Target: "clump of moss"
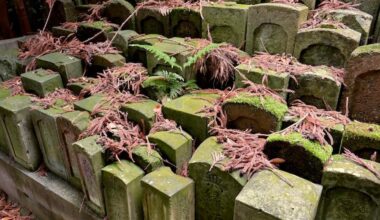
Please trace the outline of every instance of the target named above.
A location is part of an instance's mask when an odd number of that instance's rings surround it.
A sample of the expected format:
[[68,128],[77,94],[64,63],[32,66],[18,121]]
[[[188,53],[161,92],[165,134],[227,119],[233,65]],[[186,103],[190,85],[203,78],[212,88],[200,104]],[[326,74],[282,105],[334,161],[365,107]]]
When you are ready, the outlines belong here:
[[345,133],[347,135],[351,137],[352,138],[366,138],[377,141],[380,141],[380,126],[376,124],[371,124],[354,121],[346,126]]

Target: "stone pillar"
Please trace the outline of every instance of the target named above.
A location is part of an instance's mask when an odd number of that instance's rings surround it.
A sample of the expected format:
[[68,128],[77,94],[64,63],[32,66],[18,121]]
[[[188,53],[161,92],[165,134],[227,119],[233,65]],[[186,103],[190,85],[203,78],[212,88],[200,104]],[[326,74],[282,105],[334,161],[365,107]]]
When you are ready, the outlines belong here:
[[168,12],[164,15],[158,10],[154,7],[145,6],[145,7],[140,8],[136,16],[136,29],[139,34],[157,34],[165,36],[169,36],[170,34],[170,17]]
[[176,37],[181,37],[186,38],[184,37],[197,38],[201,38],[202,32],[202,19],[200,13],[200,11],[196,9],[191,9],[183,7],[177,7],[179,8],[174,8],[170,13],[170,29],[171,36]]

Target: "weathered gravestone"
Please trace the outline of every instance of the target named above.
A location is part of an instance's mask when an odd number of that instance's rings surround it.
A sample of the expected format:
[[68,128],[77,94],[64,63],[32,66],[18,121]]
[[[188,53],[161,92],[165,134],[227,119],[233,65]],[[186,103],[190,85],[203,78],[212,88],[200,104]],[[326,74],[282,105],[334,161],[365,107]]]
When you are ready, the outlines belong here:
[[90,67],[87,71],[87,75],[90,76],[96,77],[98,73],[103,71],[106,69],[114,67],[119,67],[124,65],[126,61],[124,56],[120,54],[115,53],[113,54],[102,54],[94,55],[92,58],[91,66]]
[[107,166],[102,169],[102,179],[107,217],[110,220],[118,220],[122,219],[127,220],[143,220],[142,195],[141,179],[144,177],[144,171],[130,161],[121,160]]
[[234,2],[227,2],[223,3],[210,3],[202,7],[202,14],[204,18],[202,25],[202,38],[208,38],[209,32],[214,43],[219,43],[226,42],[231,44],[238,48],[245,48],[245,43],[246,27],[248,10],[251,6],[249,5],[237,4]]
[[309,220],[314,220],[316,215],[322,190],[322,186],[315,184],[290,173],[278,170],[269,171],[268,169],[264,171],[260,171],[251,178],[236,198],[234,214],[234,220],[266,220],[273,219],[294,220],[298,219]]
[[163,167],[149,174],[142,178],[141,183],[143,190],[143,199],[144,219],[149,220],[170,220],[174,219],[189,220],[194,220],[194,183],[191,179],[174,174],[168,167]]
[[300,29],[297,35],[293,54],[301,63],[312,65],[325,65],[329,66],[342,67],[344,66],[352,51],[353,51],[358,47],[361,35],[359,32],[349,29],[316,28],[312,28],[308,29]]
[[281,128],[283,118],[288,109],[286,104],[281,102],[270,96],[253,96],[245,93],[241,93],[234,97],[226,100],[223,104],[223,109],[226,115],[227,119],[227,127],[235,129],[244,130],[250,129],[252,133],[263,133],[265,134],[280,130]]
[[157,34],[165,36],[169,36],[170,34],[170,18],[169,13],[164,13],[166,14],[161,13],[158,9],[152,6],[144,6],[139,9],[136,16],[136,29],[138,33],[143,34]]
[[[10,153],[8,148],[6,139],[7,137],[6,131],[2,129],[0,129],[0,151],[1,151],[6,154]],[[6,98],[10,96],[11,96],[11,90],[9,89],[7,89],[1,86],[1,83],[0,86],[0,101],[1,101]]]
[[293,77],[296,79],[290,79],[289,89],[295,92],[289,93],[288,102],[290,103],[298,99],[302,101],[307,104],[315,106],[321,109],[329,109],[336,110],[338,105],[339,98],[341,93],[341,89],[342,83],[336,79],[336,77],[333,72],[333,70],[328,67],[324,66],[318,66],[310,69],[301,74],[297,74]]
[[25,91],[35,94],[40,97],[44,97],[49,93],[54,92],[56,89],[63,88],[63,83],[60,74],[47,70],[42,69],[39,69],[21,74],[21,80]]
[[33,171],[37,169],[40,164],[41,157],[38,142],[34,132],[30,112],[32,105],[31,98],[27,96],[13,96],[3,99],[0,103],[0,130],[5,136],[6,144],[10,153],[16,162],[20,164],[27,169]]
[[101,169],[105,166],[104,153],[103,147],[101,145],[97,144],[98,136],[91,136],[84,139],[78,141],[72,144],[73,149],[74,149],[80,172],[81,177],[80,177],[82,188],[88,202],[88,206],[101,216],[105,216],[105,208],[103,198],[102,182]]
[[[346,159],[340,155],[336,155],[332,157],[332,161],[325,168],[323,173],[322,184],[324,188],[323,194],[318,213],[317,220],[328,219],[345,219],[349,220],[362,219],[378,219],[380,210],[380,179],[371,172],[365,168],[353,162]],[[365,162],[370,164],[380,173],[380,164],[366,160]]]
[[380,6],[380,1],[376,0],[343,0],[343,2],[350,2],[354,4],[357,4],[357,8],[362,11],[367,13],[373,16],[373,20],[374,19],[372,24],[371,31],[372,32],[375,27],[376,21],[379,21],[375,19],[378,16],[379,10],[378,10]]
[[98,94],[95,94],[91,96],[81,100],[74,103],[74,109],[80,111],[85,111],[91,114],[91,115],[97,110],[104,108],[109,108],[110,106],[109,102],[105,94],[100,94],[102,93]]
[[122,30],[118,32],[110,32],[107,36],[110,41],[113,39],[112,45],[121,51],[124,57],[128,60],[130,59],[128,56],[128,52],[129,42],[132,38],[138,36],[137,32],[136,32],[132,30]]
[[109,33],[115,30],[116,29],[115,27],[110,25],[110,24],[103,21],[91,21],[89,22],[83,22],[79,24],[76,34],[79,40],[83,41],[98,42],[103,42],[107,40],[107,33]]
[[135,18],[134,16],[130,17],[134,11],[135,9],[128,1],[122,0],[111,0],[106,2],[101,10],[101,15],[106,18],[109,22],[119,25],[123,24],[127,18],[129,18],[128,22],[121,28],[123,29],[129,29],[134,30],[135,28]]
[[380,92],[379,88],[380,78],[380,44],[371,44],[373,45],[368,45],[357,48],[351,55],[347,63],[346,72],[344,79],[344,83],[346,84],[346,89],[343,94],[343,101],[347,96],[348,100],[348,108],[349,116],[354,119],[365,122],[371,122],[380,123],[380,109],[378,108],[380,104]]
[[197,143],[200,143],[206,139],[209,135],[208,129],[208,125],[210,117],[201,112],[204,108],[213,106],[213,102],[218,99],[219,95],[214,93],[199,93],[195,94],[191,94],[185,95],[179,98],[169,101],[163,105],[162,110],[165,118],[173,120],[194,138]]
[[70,82],[66,85],[66,88],[70,90],[77,96],[87,97],[89,95],[91,87],[97,84],[98,83],[98,79],[96,78],[87,77],[85,78],[81,78],[84,80],[81,80]]
[[23,65],[21,61],[17,58],[18,53],[18,49],[4,49],[3,51],[2,49],[2,53],[0,56],[0,82],[8,80],[18,75],[23,72]]
[[330,157],[332,153],[332,147],[329,145],[322,145],[314,141],[309,140],[303,137],[300,133],[294,132],[287,134],[272,134],[268,136],[264,152],[270,159],[275,158],[281,158],[286,161],[278,166],[280,169],[296,175],[316,183],[320,183],[322,176],[323,167]]
[[[342,145],[342,150],[344,147],[348,149],[357,155],[363,158],[370,159],[374,153],[380,153],[380,126],[376,124],[372,124],[364,123],[356,121],[347,124],[343,134]],[[375,159],[380,163],[380,158],[378,157]]]
[[177,7],[179,8],[174,8],[170,13],[170,30],[171,36],[178,37],[183,37],[200,38],[202,34],[202,19],[200,13],[200,11],[196,9],[192,9],[184,7]]
[[252,6],[249,10],[248,15],[248,19],[246,39],[246,50],[250,55],[258,51],[272,53],[272,54],[279,53],[292,53],[293,51],[295,40],[300,24],[307,20],[308,9],[305,5],[299,4],[264,3]]
[[62,53],[51,53],[37,58],[36,61],[37,67],[40,68],[49,69],[60,73],[63,81],[64,85],[66,85],[70,79],[75,78],[81,77],[83,74],[83,68],[81,60],[75,57],[70,56]]
[[66,156],[66,167],[69,167],[69,182],[74,186],[81,189],[80,176],[80,172],[74,149],[72,145],[77,141],[79,136],[88,126],[90,122],[90,115],[88,112],[78,111],[71,111],[73,112],[68,112],[58,116],[57,121],[57,125],[61,144],[60,148],[65,152]]
[[51,31],[54,37],[66,37],[70,38],[72,35],[72,37],[75,36],[76,31],[75,29],[65,28],[61,26],[54,26]]
[[222,145],[217,143],[215,137],[210,137],[201,144],[195,152],[189,163],[189,176],[195,181],[195,193],[196,219],[203,220],[209,219],[228,220],[233,219],[235,199],[240,192],[247,181],[246,177],[240,175],[239,171],[230,172],[224,170],[223,165],[219,163],[212,167],[214,163],[213,155],[222,154]]
[[132,149],[132,156],[131,160],[143,170],[147,173],[149,173],[154,171],[160,168],[160,167],[164,165],[164,163],[163,159],[159,153],[155,150],[151,149],[148,149],[148,147],[143,145],[140,145]]
[[150,143],[155,144],[158,149],[163,155],[165,157],[175,166],[177,174],[180,174],[184,167],[190,159],[192,154],[193,141],[191,136],[185,132],[180,130],[175,131],[162,131],[156,132],[152,134],[149,134],[148,138]]
[[53,5],[52,12],[48,23],[49,27],[59,25],[62,23],[67,22],[75,22],[77,19],[78,14],[75,8],[75,3],[71,0],[56,0]]
[[[137,44],[140,45],[150,45],[150,46],[167,38],[163,36],[156,34],[147,34],[145,35],[143,34],[141,35],[134,36],[129,39],[129,45]],[[129,46],[128,49],[128,57],[129,61],[131,61],[141,63],[145,66],[147,66],[147,54],[146,50],[143,49],[138,47]]]

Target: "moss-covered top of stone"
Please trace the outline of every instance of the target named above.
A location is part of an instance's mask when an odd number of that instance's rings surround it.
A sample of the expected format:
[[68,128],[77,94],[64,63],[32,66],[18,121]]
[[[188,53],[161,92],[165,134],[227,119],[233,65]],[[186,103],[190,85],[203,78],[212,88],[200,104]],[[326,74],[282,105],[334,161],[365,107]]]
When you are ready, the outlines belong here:
[[274,71],[269,69],[265,69],[258,67],[254,64],[249,64],[251,65],[245,64],[241,64],[237,66],[236,69],[245,71],[250,72],[255,72],[263,75],[278,76],[285,77],[289,74],[287,73],[282,73]]
[[88,126],[91,119],[90,115],[88,112],[82,111],[71,111],[73,112],[68,112],[64,114],[63,113],[60,117],[64,118],[69,121],[79,129],[79,130],[84,131]]
[[295,132],[291,132],[293,133],[285,134],[277,134],[279,133],[272,134],[268,136],[267,141],[268,143],[275,142],[286,142],[290,143],[291,146],[300,146],[304,148],[304,149],[318,158],[324,163],[329,159],[332,153],[333,149],[330,145],[324,145],[324,146],[314,141],[312,141],[303,137],[301,133]]
[[306,74],[318,76],[322,78],[328,78],[329,80],[336,81],[334,78],[333,74],[330,68],[326,66],[316,66],[312,68],[309,70],[311,71],[307,71],[303,74],[308,75]]
[[142,84],[142,88],[147,88],[153,85],[164,85],[162,86],[167,85],[167,81],[164,77],[160,76],[149,76]]
[[375,43],[377,44],[372,44],[361,46],[357,48],[352,52],[351,57],[356,57],[365,54],[380,53],[380,43]]
[[113,31],[113,27],[106,23],[107,22],[101,21],[96,21],[92,22],[86,22],[81,24],[82,26],[87,27],[93,28],[100,29],[106,32],[109,32]]
[[120,160],[108,165],[102,169],[103,175],[107,175],[109,174],[113,176],[111,177],[115,177],[122,181],[126,184],[130,183],[130,182],[135,180],[136,177],[143,176],[144,174],[143,170],[137,166],[133,163],[129,161],[124,160]]
[[320,32],[331,32],[329,33],[345,36],[343,37],[348,38],[357,42],[359,42],[361,37],[361,33],[358,32],[351,29],[340,29],[322,28],[313,28],[309,29],[307,28],[303,28],[305,29],[300,29],[298,33],[300,34],[304,33],[308,33],[313,34]]
[[176,131],[162,131],[153,133],[148,136],[149,139],[154,139],[159,140],[176,149],[180,147],[184,144],[188,142],[188,141],[193,139],[192,138],[190,135],[183,131],[178,131],[180,130]]
[[356,121],[354,121],[346,125],[345,131],[345,135],[349,136],[351,138],[356,138],[354,137],[362,138],[364,137],[373,140],[380,141],[380,125],[374,124],[365,123]]
[[35,70],[21,74],[21,77],[22,79],[25,78],[41,83],[46,82],[44,81],[52,79],[56,77],[57,77],[58,73],[50,71],[43,69],[38,69],[36,70]]
[[276,100],[272,97],[270,96],[266,96],[262,97],[249,95],[250,94],[246,94],[242,93],[244,94],[240,94],[237,96],[232,98],[225,101],[226,104],[231,103],[246,104],[254,106],[265,110],[275,116],[278,120],[282,120],[288,109],[287,105]]
[[96,94],[94,95],[89,97],[81,100],[74,103],[74,109],[77,110],[82,111],[86,111],[90,113],[96,108],[94,107],[100,107],[100,108],[109,106],[109,102],[107,101],[107,97],[103,94]]
[[42,60],[57,64],[63,65],[64,64],[75,62],[80,62],[80,59],[77,58],[63,53],[57,52],[53,53],[47,54],[36,59],[38,60]]
[[307,12],[308,8],[303,4],[295,4],[277,3],[270,2],[268,3],[262,3],[252,6],[256,8],[258,7],[267,8],[276,8],[287,9],[298,11],[302,11],[306,10]]
[[240,9],[247,10],[251,7],[251,5],[243,4],[239,4],[235,2],[227,2],[219,3],[209,2],[206,6],[211,6],[217,8],[224,8],[233,9],[237,9],[242,10]]
[[0,100],[2,100],[6,98],[7,97],[11,96],[11,90],[9,89],[7,89],[3,87],[2,88],[0,84]]
[[178,41],[174,38],[171,38],[171,39],[160,41],[154,44],[153,46],[159,50],[170,55],[175,55],[189,50],[189,47],[186,47],[184,42]]
[[155,101],[150,99],[146,99],[141,101],[132,103],[125,104],[120,108],[124,111],[132,110],[140,113],[143,115],[147,118],[153,118],[155,115],[154,109],[159,105],[159,103]]
[[99,151],[103,151],[103,147],[97,143],[99,136],[97,135],[93,135],[95,136],[90,136],[78,141],[73,144],[74,145],[77,147],[77,150],[84,152],[87,154],[92,155],[98,153]]
[[146,35],[141,35],[135,36],[130,39],[130,43],[144,43],[152,45],[153,44],[160,41],[160,40],[165,39],[167,38],[163,36],[158,34],[148,34]]
[[164,107],[167,108],[173,109],[177,111],[181,111],[189,114],[204,115],[204,114],[199,112],[205,107],[208,107],[213,106],[214,101],[220,96],[218,94],[210,93],[195,93],[193,94],[188,94],[173,100],[169,101],[165,103]]
[[1,101],[0,102],[0,107],[9,111],[18,111],[26,108],[30,108],[32,103],[31,100],[32,99],[28,96],[22,95],[17,95],[15,96],[11,96],[6,98]]

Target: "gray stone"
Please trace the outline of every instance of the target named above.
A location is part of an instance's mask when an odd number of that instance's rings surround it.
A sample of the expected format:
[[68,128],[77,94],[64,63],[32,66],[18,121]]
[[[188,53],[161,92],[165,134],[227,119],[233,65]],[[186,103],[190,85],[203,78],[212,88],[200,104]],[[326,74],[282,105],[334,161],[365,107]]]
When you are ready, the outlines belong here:
[[305,5],[299,4],[264,3],[252,6],[249,10],[248,15],[248,19],[246,39],[247,41],[246,50],[250,55],[257,51],[273,53],[292,53],[293,51],[296,35],[301,23],[307,21],[308,9]]
[[140,146],[135,147],[132,151],[132,158],[133,162],[146,172],[149,173],[161,167],[164,163],[163,159],[158,152],[152,149],[148,149],[148,148],[149,147],[140,145]]
[[21,74],[21,80],[25,91],[30,92],[39,96],[40,97],[44,97],[49,93],[54,92],[56,89],[63,88],[63,85],[62,80],[60,74],[46,70],[42,69],[39,69],[32,71]]
[[169,14],[163,15],[157,8],[153,7],[146,6],[141,8],[140,8],[136,16],[136,29],[138,33],[143,34],[157,34],[165,36],[169,36],[170,34],[170,18]]
[[89,97],[78,101],[74,103],[74,109],[80,111],[85,111],[91,114],[93,114],[95,110],[98,110],[104,108],[109,108],[110,106],[108,99],[105,94],[95,94]]
[[172,220],[176,219],[187,220],[194,220],[194,182],[189,178],[176,175],[167,167],[163,167],[147,175],[140,181],[143,188],[143,197],[144,219],[149,220]]
[[352,51],[353,51],[358,47],[361,35],[359,32],[349,29],[314,28],[310,29],[301,29],[298,33],[296,39],[293,55],[303,63],[311,65],[325,65],[338,67],[342,67],[344,66]]
[[89,95],[90,90],[92,86],[96,85],[98,83],[98,79],[97,78],[93,78],[87,77],[82,83],[81,81],[75,82],[69,82],[66,86],[66,88],[72,91],[75,95],[80,96],[85,96]]
[[[9,152],[9,151],[6,139],[7,138],[7,134],[5,130],[1,129],[0,130],[0,151],[5,152],[3,153],[8,154]],[[0,84],[0,101],[10,96],[11,96],[11,91],[9,89],[3,88]]]
[[2,55],[0,55],[0,82],[8,80],[18,75],[22,72],[23,66],[20,60],[17,59],[18,49],[9,49],[5,50],[2,50]]
[[60,26],[54,26],[56,27],[52,27],[52,33],[54,37],[69,37],[70,35],[73,36],[75,35],[75,31],[70,29],[64,28]]
[[374,31],[375,26],[376,22],[376,16],[377,16],[379,12],[378,10],[380,6],[380,1],[376,0],[343,0],[343,2],[350,2],[358,5],[358,9],[369,14],[373,16],[374,19],[372,24],[371,31],[371,32]]
[[55,26],[65,22],[74,22],[77,20],[78,14],[75,8],[75,3],[71,0],[56,0],[53,6],[52,13],[53,16],[50,17],[48,24],[50,26]]
[[98,42],[103,42],[107,40],[107,34],[115,30],[116,28],[110,25],[110,24],[103,21],[89,21],[85,22],[82,22],[78,27],[76,35],[77,36],[79,40],[83,41]]
[[[149,34],[145,35],[144,34],[132,37],[129,41],[129,45],[135,44],[146,45],[152,45],[163,40],[164,39],[166,39],[166,37],[156,34]],[[145,66],[147,66],[147,52],[143,49],[137,47],[133,47],[129,46],[128,49],[128,55],[129,61],[131,61],[141,63]]]
[[126,61],[124,57],[120,54],[102,54],[98,55],[94,55],[92,59],[92,66],[99,69],[105,69],[124,65]]
[[177,7],[179,8],[174,8],[170,13],[170,28],[171,36],[178,37],[183,37],[200,38],[202,34],[202,19],[199,10],[186,8],[187,7]]
[[128,1],[122,0],[110,0],[112,1],[107,1],[103,6],[102,10],[101,11],[101,15],[107,19],[107,21],[120,25],[122,25],[127,18],[129,18],[128,22],[121,28],[124,29],[129,29],[134,30],[135,28],[135,16],[130,17],[132,13],[134,13],[135,9]]
[[126,112],[127,114],[128,120],[132,121],[140,125],[140,126],[144,132],[145,133],[149,133],[150,130],[154,122],[155,117],[155,113],[154,111],[156,107],[160,105],[158,102],[148,99],[137,102],[125,104],[121,106],[121,111]]
[[[267,220],[271,219],[296,220],[314,220],[316,215],[322,190],[322,186],[315,184],[290,173],[278,170],[269,171],[268,169],[264,171],[260,171],[251,178],[239,194],[236,199],[234,215],[234,220]],[[282,178],[286,179],[289,183],[285,182]]]
[[[137,32],[136,32],[132,30],[123,30],[119,32],[112,32],[107,35],[109,41],[110,40],[114,37],[114,41],[112,43],[113,46],[122,51],[124,57],[126,57],[128,61],[128,52],[129,42],[131,39],[132,38],[138,36]],[[116,34],[116,37],[113,36]]]

